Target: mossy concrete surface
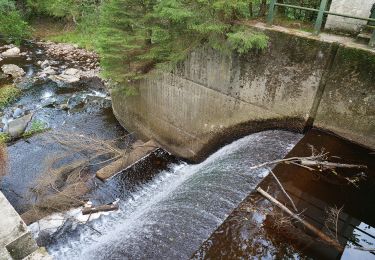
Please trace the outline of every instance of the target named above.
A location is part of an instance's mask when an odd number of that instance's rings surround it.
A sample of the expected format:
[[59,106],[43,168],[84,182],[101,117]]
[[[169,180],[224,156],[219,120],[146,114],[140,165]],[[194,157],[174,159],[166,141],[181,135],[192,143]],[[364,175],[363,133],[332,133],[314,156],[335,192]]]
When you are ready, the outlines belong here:
[[374,72],[372,62],[373,51],[361,50],[360,55],[353,58],[346,54],[348,47],[339,45],[330,40],[321,40],[317,37],[298,35],[286,31],[258,26],[257,29],[264,31],[270,38],[268,49],[261,51],[254,51],[242,56],[236,54],[225,55],[206,47],[199,48],[191,52],[187,59],[171,72],[156,72],[135,85],[137,95],[127,96],[123,91],[115,90],[112,94],[114,113],[124,127],[146,139],[154,139],[164,148],[182,157],[197,161],[203,159],[214,150],[232,140],[256,131],[279,128],[300,131],[314,125],[335,132],[355,141],[367,145],[372,144],[374,139],[373,129],[374,125]]
[[362,144],[371,148],[375,148],[375,55],[374,53],[352,48],[344,48],[339,48],[329,75],[315,120],[314,125],[320,128],[327,129],[335,133],[353,141]]

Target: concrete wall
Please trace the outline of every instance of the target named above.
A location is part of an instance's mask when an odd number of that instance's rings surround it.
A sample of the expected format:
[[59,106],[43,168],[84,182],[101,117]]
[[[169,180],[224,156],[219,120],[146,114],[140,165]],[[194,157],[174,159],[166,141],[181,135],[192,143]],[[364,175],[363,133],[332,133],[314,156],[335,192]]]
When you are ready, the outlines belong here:
[[[0,208],[1,212],[0,223],[0,259],[3,260],[22,259],[26,258],[31,260],[36,259],[42,260],[43,259],[48,260],[53,259],[46,253],[48,252],[39,249],[31,234],[27,229],[27,227],[21,218],[3,194],[4,193],[0,192]],[[37,253],[39,255],[34,255]]]
[[314,125],[321,128],[329,130],[363,145],[375,148],[375,54],[364,50],[349,48],[339,48],[335,57],[320,103],[315,120]]
[[[363,17],[368,18],[370,15],[372,6],[375,2],[375,0],[333,0],[330,7],[330,11],[333,12],[355,16]],[[325,27],[327,29],[339,30],[353,32],[358,32],[364,24],[368,23],[365,21],[355,19],[340,17],[338,16],[328,15],[327,20]]]
[[[374,82],[370,73],[355,77],[360,70],[355,63],[346,60],[336,59],[336,55],[345,56],[337,45],[329,42],[323,42],[310,37],[301,37],[278,31],[266,30],[270,40],[269,48],[262,52],[253,52],[242,57],[236,55],[226,56],[208,48],[203,48],[193,51],[186,60],[171,73],[156,73],[136,85],[138,95],[128,96],[118,90],[112,93],[114,113],[125,128],[147,138],[154,138],[166,149],[185,158],[196,160],[202,159],[219,146],[252,132],[275,128],[283,128],[300,131],[317,117],[317,126],[343,134],[347,137],[366,144],[374,143],[374,121],[369,120],[373,118],[374,98]],[[367,55],[357,56],[362,67],[372,64]],[[359,98],[366,98],[366,102],[358,103],[357,109],[352,109],[351,102],[359,102]],[[369,134],[367,143],[357,137]],[[342,62],[346,67],[345,72],[339,73]],[[355,119],[356,126],[347,123]],[[337,86],[337,82],[344,83]]]

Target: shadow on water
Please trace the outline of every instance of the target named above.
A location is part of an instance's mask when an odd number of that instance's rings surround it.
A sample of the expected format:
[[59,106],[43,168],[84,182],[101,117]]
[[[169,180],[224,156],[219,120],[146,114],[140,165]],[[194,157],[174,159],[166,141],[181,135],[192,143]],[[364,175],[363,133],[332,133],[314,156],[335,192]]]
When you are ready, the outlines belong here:
[[[366,181],[361,181],[358,188],[346,183],[336,183],[326,179],[318,178],[308,170],[294,165],[279,164],[274,171],[306,220],[327,234],[335,237],[336,228],[327,224],[327,215],[326,210],[333,207],[342,208],[337,226],[338,240],[345,247],[343,254],[300,229],[295,229],[276,228],[272,214],[277,211],[262,196],[255,192],[248,196],[202,246],[194,255],[193,259],[238,259],[263,258],[267,259],[282,258],[347,259],[375,259],[375,255],[369,252],[358,250],[352,247],[375,248],[375,175],[374,177],[375,163],[373,151],[369,150],[327,133],[316,130],[312,130],[297,144],[287,157],[311,155],[310,144],[319,150],[323,148],[333,156],[338,156],[331,159],[339,163],[363,164],[369,166],[365,172],[367,176]],[[263,189],[287,205],[289,205],[272,177],[268,175],[260,185]],[[353,169],[338,169],[337,173],[348,177],[353,174]]]

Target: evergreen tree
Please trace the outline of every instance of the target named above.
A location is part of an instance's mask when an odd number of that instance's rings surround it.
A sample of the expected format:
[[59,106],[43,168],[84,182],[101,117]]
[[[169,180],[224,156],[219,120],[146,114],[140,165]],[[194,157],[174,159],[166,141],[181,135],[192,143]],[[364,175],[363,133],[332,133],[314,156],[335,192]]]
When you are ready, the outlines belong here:
[[168,65],[173,65],[185,58],[192,49],[202,44],[207,44],[226,53],[235,50],[242,54],[253,48],[261,49],[267,47],[267,37],[263,34],[254,32],[237,25],[236,21],[250,16],[248,0],[235,0],[229,1],[219,0],[109,0],[102,6],[100,33],[100,49],[105,76],[109,77],[119,82],[127,82],[140,78],[151,69]]

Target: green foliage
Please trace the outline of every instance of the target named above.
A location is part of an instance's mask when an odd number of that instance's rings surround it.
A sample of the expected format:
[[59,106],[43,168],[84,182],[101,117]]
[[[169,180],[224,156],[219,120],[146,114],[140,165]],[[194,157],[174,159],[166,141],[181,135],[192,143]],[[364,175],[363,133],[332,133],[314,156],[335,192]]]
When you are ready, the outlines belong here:
[[3,144],[8,142],[11,141],[11,136],[7,133],[1,132],[0,135],[0,146]]
[[43,14],[55,17],[64,18],[75,22],[79,22],[83,18],[91,14],[99,5],[100,1],[94,0],[27,0],[26,2],[28,7],[31,9],[34,14]]
[[27,23],[23,19],[22,15],[16,8],[14,1],[10,0],[0,0],[0,35],[4,36],[5,38],[9,38],[14,41],[18,43],[22,39],[28,37],[30,34],[30,29]]
[[3,109],[8,105],[13,102],[20,96],[21,92],[18,88],[12,85],[5,85],[7,86],[0,87],[0,109]]
[[252,49],[254,48],[259,49],[264,49],[267,47],[268,41],[268,37],[262,33],[255,32],[243,30],[244,31],[233,32],[235,33],[229,33],[227,34],[228,38],[228,41],[233,49],[238,50],[236,51],[240,54],[244,54],[248,52]]
[[32,122],[29,130],[24,132],[23,135],[24,138],[28,138],[35,134],[43,132],[47,130],[48,130],[47,125],[44,121],[39,120],[36,120],[32,121]]
[[253,48],[264,49],[267,44],[267,38],[261,33],[250,32],[241,27],[234,25],[237,20],[250,17],[248,0],[234,0],[230,1],[220,0],[206,1],[202,0],[109,0],[102,5],[99,34],[99,48],[101,55],[101,61],[105,76],[122,83],[138,79],[153,68],[173,65],[184,59],[191,50],[201,44],[207,44],[223,51],[236,51],[243,54]]

